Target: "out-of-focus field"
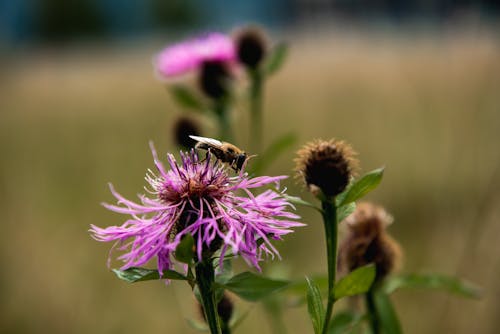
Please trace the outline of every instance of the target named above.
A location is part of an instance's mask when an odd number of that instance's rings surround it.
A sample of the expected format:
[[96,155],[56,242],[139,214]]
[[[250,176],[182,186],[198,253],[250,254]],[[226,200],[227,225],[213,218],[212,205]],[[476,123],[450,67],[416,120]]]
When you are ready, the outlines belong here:
[[[390,230],[405,248],[405,271],[433,271],[459,275],[484,287],[482,300],[466,300],[440,292],[401,291],[393,296],[406,333],[498,333],[500,304],[500,242],[500,44],[499,36],[483,31],[455,33],[442,32],[433,37],[398,34],[326,34],[319,38],[290,38],[292,49],[288,63],[268,84],[265,115],[266,141],[293,130],[301,139],[268,170],[268,174],[291,173],[293,153],[303,142],[318,137],[345,138],[358,150],[364,172],[382,165],[387,167],[383,183],[369,198],[386,206],[396,219]],[[163,43],[150,43],[117,48],[111,47],[31,50],[4,59],[0,69],[0,208],[2,213],[0,239],[0,333],[194,333],[184,319],[198,317],[190,291],[179,282],[167,287],[159,281],[129,285],[116,279],[106,267],[106,258],[111,245],[94,242],[86,231],[91,223],[103,226],[120,223],[124,217],[104,210],[98,203],[113,200],[106,186],[109,180],[128,198],[142,191],[144,171],[153,166],[147,143],[151,138],[162,153],[174,149],[170,133],[172,121],[183,112],[174,106],[163,85],[153,78],[151,56]],[[280,265],[287,267],[293,278],[326,271],[320,216],[299,207],[307,226],[277,245],[284,257]],[[305,308],[290,310],[287,320],[290,334],[312,332]],[[254,307],[238,333],[270,333],[260,308]],[[244,105],[232,115],[242,132],[238,142],[247,145],[247,128]],[[297,193],[301,190],[289,181],[290,192]],[[253,306],[239,303],[243,310]]]

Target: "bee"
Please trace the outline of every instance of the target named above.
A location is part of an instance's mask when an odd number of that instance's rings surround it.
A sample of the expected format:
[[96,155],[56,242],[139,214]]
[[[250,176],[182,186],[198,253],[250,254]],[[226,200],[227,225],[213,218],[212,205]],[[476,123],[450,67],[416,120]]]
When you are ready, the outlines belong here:
[[200,149],[206,150],[214,155],[218,159],[223,162],[229,164],[229,166],[237,172],[241,170],[245,162],[250,158],[247,153],[242,150],[234,145],[230,143],[221,141],[211,138],[189,135],[190,138],[197,141],[195,148]]

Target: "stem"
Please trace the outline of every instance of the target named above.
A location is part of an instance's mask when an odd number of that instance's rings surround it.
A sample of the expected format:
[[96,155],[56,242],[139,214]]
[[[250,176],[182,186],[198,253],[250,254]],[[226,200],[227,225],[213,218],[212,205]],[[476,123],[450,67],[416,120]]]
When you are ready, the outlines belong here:
[[218,120],[219,130],[219,140],[225,141],[232,142],[233,138],[232,137],[231,127],[227,111],[228,100],[225,96],[214,101],[214,110]]
[[374,298],[374,287],[372,286],[365,296],[366,306],[369,316],[370,325],[372,334],[380,334],[380,323],[376,310]]
[[250,72],[251,81],[250,94],[251,126],[251,131],[250,135],[252,139],[251,142],[254,143],[254,147],[255,153],[260,153],[261,146],[262,140],[262,129],[263,125],[262,118],[262,103],[263,79],[262,75],[258,69],[251,69]]
[[202,301],[202,304],[206,320],[212,334],[222,334],[220,320],[217,311],[217,306],[213,287],[215,278],[214,273],[214,269],[212,261],[208,258],[197,264],[195,269],[196,271],[196,278]]
[[327,307],[323,327],[323,334],[328,333],[329,322],[331,318],[333,310],[333,305],[335,301],[334,290],[336,277],[337,253],[338,232],[337,230],[336,207],[333,199],[331,200],[323,200],[322,202],[323,216],[325,232],[327,251],[328,275],[328,296]]

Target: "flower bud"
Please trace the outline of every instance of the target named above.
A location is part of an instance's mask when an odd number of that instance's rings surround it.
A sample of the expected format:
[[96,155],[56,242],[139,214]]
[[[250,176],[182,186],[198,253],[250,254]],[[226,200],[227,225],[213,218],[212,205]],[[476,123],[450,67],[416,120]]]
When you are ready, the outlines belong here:
[[266,42],[264,34],[258,29],[254,28],[247,28],[239,33],[236,38],[236,47],[237,57],[239,62],[252,69],[258,67],[265,55],[266,51]]
[[197,142],[188,136],[192,135],[199,136],[200,134],[200,128],[198,124],[193,119],[183,116],[178,118],[174,124],[173,129],[173,139],[176,144],[184,149],[188,149],[194,147]]
[[304,146],[297,152],[296,165],[297,176],[302,179],[311,192],[317,196],[321,193],[328,197],[333,197],[344,191],[354,174],[357,168],[358,162],[355,156],[356,154],[351,147],[345,142],[332,139],[328,141],[322,140],[317,140],[310,142]]
[[376,281],[381,280],[400,266],[402,252],[399,243],[388,234],[385,229],[392,222],[392,218],[382,207],[366,202],[362,202],[357,205],[356,210],[342,222],[348,227],[348,234],[339,247],[339,270],[345,272],[349,272],[359,267],[372,263],[376,265]]

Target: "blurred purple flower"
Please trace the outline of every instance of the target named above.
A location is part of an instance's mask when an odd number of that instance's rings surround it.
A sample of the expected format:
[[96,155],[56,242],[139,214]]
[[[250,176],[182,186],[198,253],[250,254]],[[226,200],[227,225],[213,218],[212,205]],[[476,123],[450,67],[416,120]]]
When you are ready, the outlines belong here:
[[124,261],[123,270],[133,266],[142,266],[155,256],[157,260],[157,268],[160,273],[172,267],[172,255],[184,235],[191,234],[195,240],[196,253],[199,260],[206,254],[212,254],[220,248],[220,261],[221,265],[227,251],[232,250],[233,254],[240,254],[248,264],[260,269],[258,262],[262,259],[263,254],[279,257],[279,253],[270,242],[270,239],[280,240],[281,236],[292,232],[292,227],[304,226],[295,220],[300,217],[286,210],[293,206],[279,193],[269,189],[255,196],[248,190],[274,183],[278,188],[279,182],[287,176],[264,176],[251,178],[242,171],[237,175],[229,176],[228,167],[209,155],[205,161],[200,161],[195,151],[181,153],[181,165],[177,162],[172,154],[167,155],[170,170],[166,170],[152,146],[153,157],[159,176],[150,171],[145,177],[152,189],[145,189],[152,194],[153,198],[140,195],[141,204],[125,199],[110,186],[111,191],[118,201],[118,205],[103,204],[110,210],[132,216],[120,226],[111,226],[103,229],[92,225],[90,231],[96,240],[105,242],[116,241],[115,247],[124,252],[118,259]]
[[223,34],[214,32],[203,35],[168,47],[159,53],[154,60],[154,65],[157,72],[162,78],[168,78],[179,75],[184,74],[189,71],[197,68],[205,61],[234,61],[236,58],[236,54],[234,42],[230,37]]

